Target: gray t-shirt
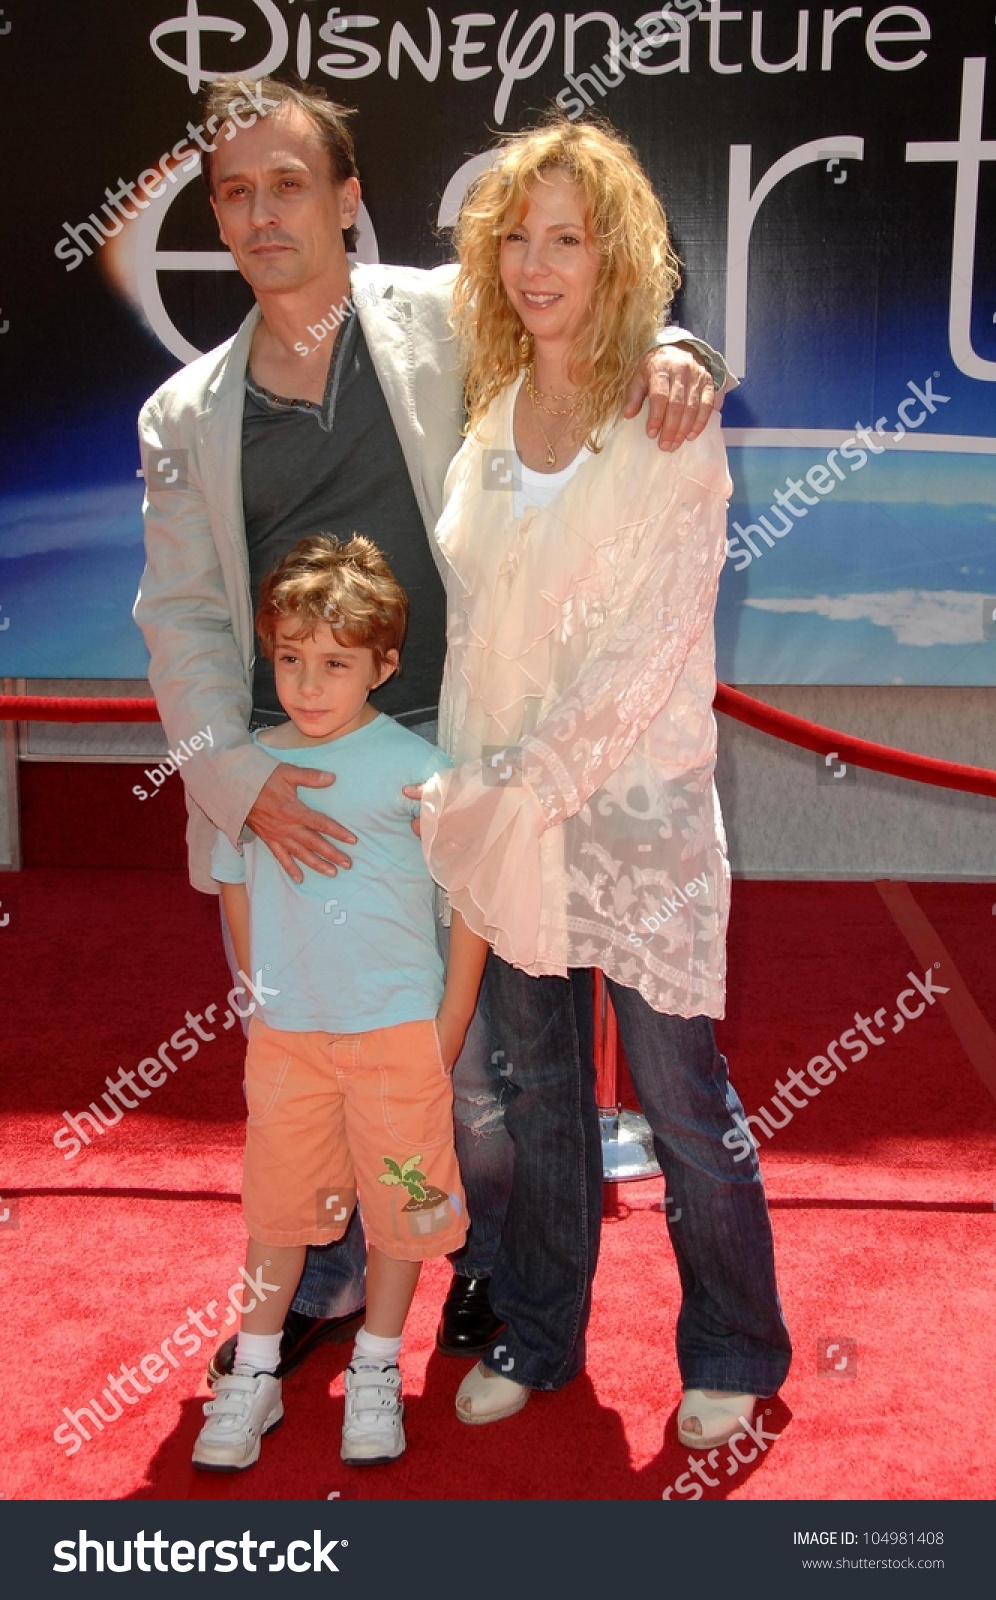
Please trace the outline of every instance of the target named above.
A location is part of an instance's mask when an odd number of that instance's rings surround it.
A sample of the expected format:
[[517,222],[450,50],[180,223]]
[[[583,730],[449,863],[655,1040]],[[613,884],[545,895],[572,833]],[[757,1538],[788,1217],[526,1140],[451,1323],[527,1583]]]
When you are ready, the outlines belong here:
[[[435,717],[445,652],[445,598],[398,437],[358,319],[352,312],[338,331],[322,404],[283,399],[257,385],[247,373],[242,435],[242,490],[254,611],[262,579],[306,534],[331,533],[347,540],[354,532],[366,535],[381,549],[410,601],[410,619],[401,672],[376,693],[376,708],[407,725]],[[257,648],[253,687],[253,724],[286,720],[275,695],[272,665]]]

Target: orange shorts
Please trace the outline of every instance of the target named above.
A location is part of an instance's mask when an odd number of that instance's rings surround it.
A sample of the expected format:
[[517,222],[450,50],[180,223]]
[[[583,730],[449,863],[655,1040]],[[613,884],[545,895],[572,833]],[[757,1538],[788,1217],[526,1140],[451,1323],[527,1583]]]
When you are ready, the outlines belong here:
[[271,1245],[325,1244],[344,1235],[358,1195],[367,1239],[390,1258],[416,1261],[447,1254],[462,1244],[468,1228],[466,1206],[454,1145],[451,1079],[443,1064],[435,1021],[412,1022],[356,1034],[275,1030],[254,1015],[250,1023],[246,1065],[247,1126],[243,1189],[244,1216],[250,1237]]

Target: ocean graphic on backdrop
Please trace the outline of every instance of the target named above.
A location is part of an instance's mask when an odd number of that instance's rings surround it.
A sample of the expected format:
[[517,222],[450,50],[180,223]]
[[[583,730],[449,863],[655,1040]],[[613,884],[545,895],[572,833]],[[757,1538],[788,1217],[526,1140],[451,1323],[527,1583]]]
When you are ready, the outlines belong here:
[[[717,615],[717,670],[721,681],[746,684],[989,685],[996,683],[996,629],[983,624],[996,602],[996,455],[905,451],[875,457],[805,513],[771,548],[755,533],[752,540],[762,554],[745,567],[733,556],[723,571]],[[730,464],[735,486],[728,527],[732,538],[764,516],[777,531],[785,521],[769,513],[776,492],[826,460],[826,450],[731,448]]]
[[10,624],[0,634],[0,676],[72,678],[146,678],[149,662],[140,631],[130,616],[144,565],[141,509],[144,486],[133,478],[129,483],[8,496],[0,501],[0,619]]
[[[761,553],[742,571],[731,558],[723,572],[717,616],[717,664],[720,680],[743,684],[984,685],[996,684],[996,638],[984,636],[985,601],[996,598],[996,455],[902,451],[873,458],[800,519],[770,548],[754,535]],[[148,655],[130,614],[143,570],[140,481],[0,498],[0,677],[146,677]],[[768,514],[776,491],[826,458],[825,450],[730,448],[735,491],[730,510],[730,536]]]

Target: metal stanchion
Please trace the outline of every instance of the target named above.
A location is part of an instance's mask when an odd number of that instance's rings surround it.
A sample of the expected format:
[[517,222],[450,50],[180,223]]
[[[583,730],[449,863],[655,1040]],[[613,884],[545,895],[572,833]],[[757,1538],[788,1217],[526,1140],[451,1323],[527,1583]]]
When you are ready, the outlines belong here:
[[603,974],[595,969],[594,984],[596,1096],[598,1105],[605,1182],[618,1182],[640,1180],[659,1175],[660,1169],[655,1156],[650,1125],[642,1114],[619,1108],[617,1092],[617,1062],[620,1047],[617,1022]]

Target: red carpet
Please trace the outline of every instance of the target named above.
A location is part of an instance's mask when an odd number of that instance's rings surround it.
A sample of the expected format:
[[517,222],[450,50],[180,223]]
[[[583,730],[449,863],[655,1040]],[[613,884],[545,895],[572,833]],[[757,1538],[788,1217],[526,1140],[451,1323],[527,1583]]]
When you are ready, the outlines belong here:
[[[412,1318],[405,1359],[410,1449],[396,1466],[348,1472],[338,1460],[343,1352],[326,1351],[285,1384],[286,1419],[253,1471],[234,1478],[192,1474],[187,1462],[199,1419],[204,1350],[150,1364],[159,1381],[69,1457],[52,1432],[125,1366],[134,1367],[214,1299],[217,1328],[244,1246],[239,1207],[241,1036],[233,1029],[200,1046],[174,1074],[71,1161],[51,1143],[63,1111],[78,1112],[123,1068],[132,1069],[228,989],[213,903],[191,892],[178,872],[40,867],[0,879],[0,909],[15,911],[0,940],[5,955],[3,1212],[17,1204],[0,1228],[11,1344],[5,1376],[8,1447],[0,1464],[0,1496],[15,1498],[614,1498],[705,1497],[830,1499],[989,1498],[996,1490],[993,1395],[986,1360],[992,1313],[996,1104],[969,1060],[939,1000],[893,1036],[895,998],[922,969],[874,885],[736,884],[731,935],[730,1015],[720,1035],[747,1110],[770,1103],[776,1080],[822,1051],[862,1014],[885,1008],[883,1043],[810,1102],[763,1146],[783,1298],[797,1353],[792,1373],[764,1419],[765,1448],[740,1467],[722,1450],[701,1484],[675,1440],[678,1383],[672,1345],[678,1286],[660,1215],[661,1183],[610,1188],[587,1374],[557,1396],[537,1396],[519,1417],[486,1429],[460,1426],[451,1408],[465,1364],[438,1356],[431,1342],[448,1268],[428,1266]],[[996,1024],[991,962],[994,890],[985,886],[915,886],[912,891],[991,1026]],[[150,808],[178,797],[122,807],[111,841],[143,857],[129,830],[154,827]],[[817,1365],[819,1346],[837,1343],[848,1367],[825,1376]]]

